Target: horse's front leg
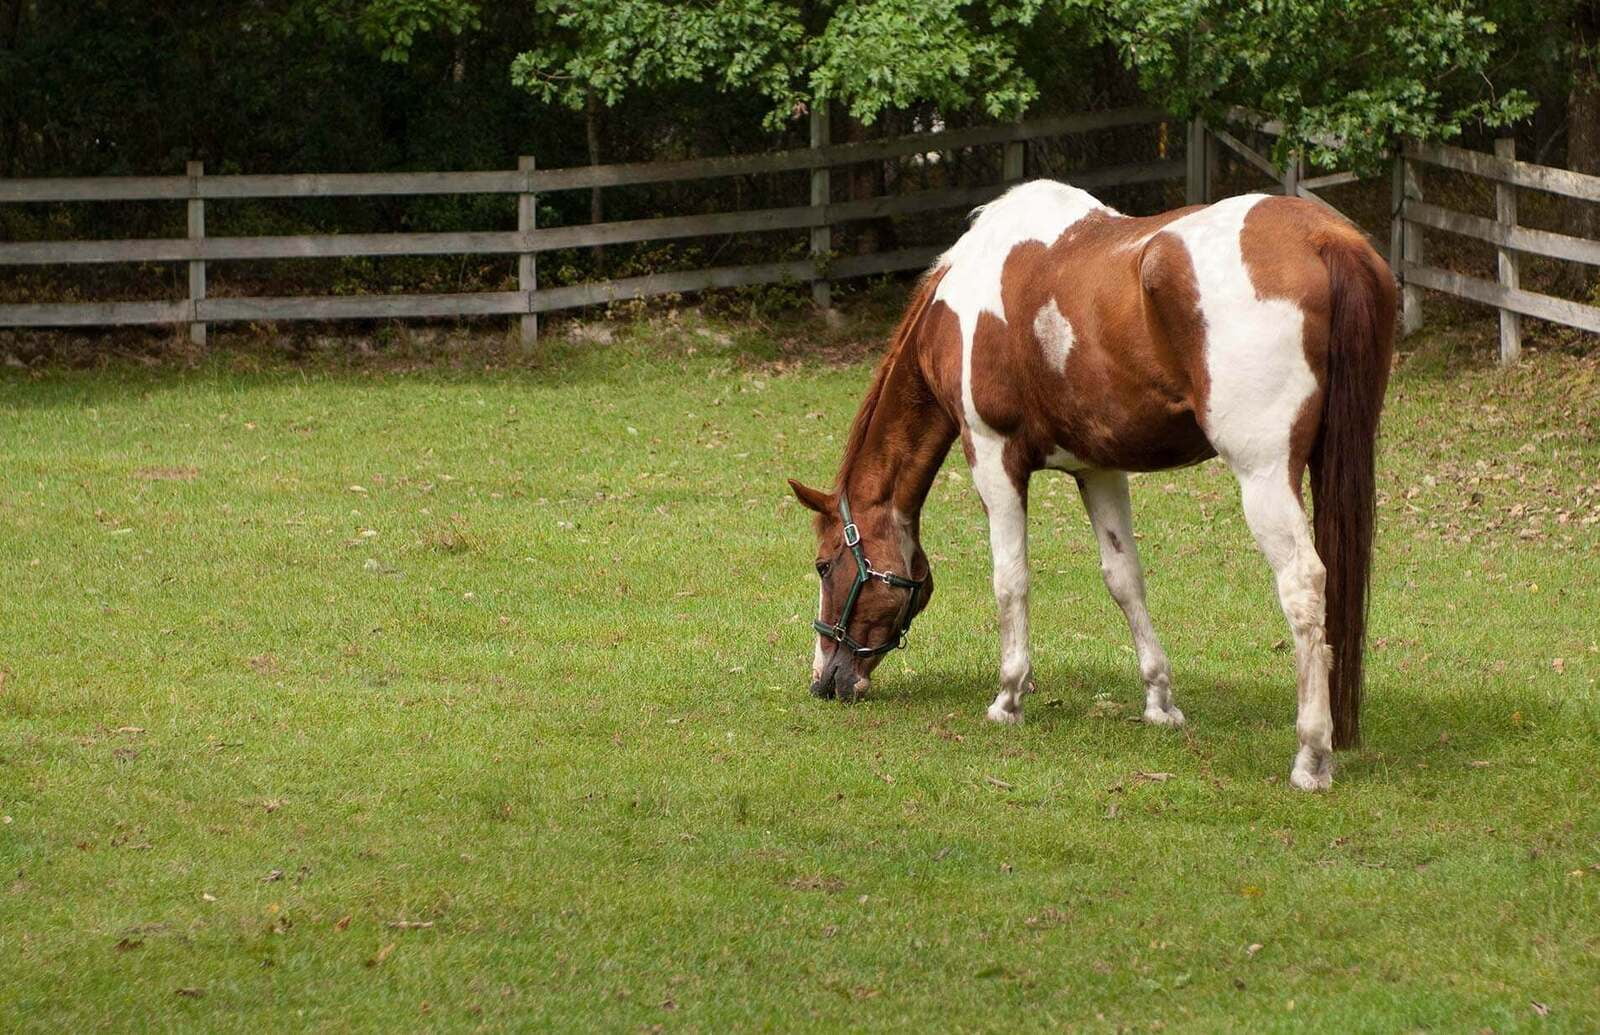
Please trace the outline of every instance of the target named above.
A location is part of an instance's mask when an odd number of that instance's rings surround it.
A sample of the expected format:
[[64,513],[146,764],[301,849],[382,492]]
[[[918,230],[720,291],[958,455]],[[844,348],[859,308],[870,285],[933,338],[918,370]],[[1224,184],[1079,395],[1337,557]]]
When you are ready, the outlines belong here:
[[1009,724],[1022,722],[1022,697],[1033,690],[1029,641],[1029,572],[1027,556],[1027,473],[1014,476],[1007,471],[1001,442],[974,440],[970,456],[974,483],[984,503],[988,516],[993,564],[993,584],[998,610],[1001,643],[1000,690],[986,714],[991,721]]

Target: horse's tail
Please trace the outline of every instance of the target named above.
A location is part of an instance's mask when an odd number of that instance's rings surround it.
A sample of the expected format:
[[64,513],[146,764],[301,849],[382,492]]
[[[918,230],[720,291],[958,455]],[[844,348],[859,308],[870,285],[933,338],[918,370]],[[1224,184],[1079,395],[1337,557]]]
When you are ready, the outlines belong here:
[[1316,549],[1327,571],[1326,594],[1327,635],[1333,652],[1329,685],[1335,749],[1359,743],[1364,644],[1375,515],[1375,448],[1380,413],[1392,358],[1397,293],[1387,267],[1365,242],[1354,236],[1339,235],[1328,240],[1320,250],[1329,274],[1331,312],[1325,395],[1319,434],[1310,457]]

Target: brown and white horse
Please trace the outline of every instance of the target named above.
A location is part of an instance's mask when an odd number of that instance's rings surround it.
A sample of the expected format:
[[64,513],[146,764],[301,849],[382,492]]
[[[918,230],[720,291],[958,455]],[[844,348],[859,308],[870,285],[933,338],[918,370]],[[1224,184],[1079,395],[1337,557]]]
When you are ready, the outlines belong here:
[[[1146,218],[1123,216],[1064,183],[1034,180],[978,210],[970,228],[919,283],[851,428],[835,488],[829,493],[790,481],[798,500],[816,513],[817,568],[822,580],[811,692],[853,699],[932,594],[931,571],[918,537],[920,510],[951,443],[959,436],[988,515],[1001,644],[1000,691],[987,713],[997,723],[1021,722],[1023,697],[1034,688],[1030,656],[1026,508],[1030,474],[1045,467],[1073,474],[1097,537],[1104,581],[1130,625],[1145,689],[1145,721],[1171,727],[1185,720],[1173,701],[1170,666],[1147,611],[1125,472],[1173,468],[1220,456],[1238,478],[1246,520],[1271,567],[1296,648],[1299,746],[1290,778],[1301,789],[1329,787],[1332,751],[1357,742],[1366,601],[1374,517],[1374,447],[1392,353],[1396,290],[1387,267],[1353,226],[1311,202],[1253,194]],[[1314,505],[1314,536],[1300,494],[1308,465]]]

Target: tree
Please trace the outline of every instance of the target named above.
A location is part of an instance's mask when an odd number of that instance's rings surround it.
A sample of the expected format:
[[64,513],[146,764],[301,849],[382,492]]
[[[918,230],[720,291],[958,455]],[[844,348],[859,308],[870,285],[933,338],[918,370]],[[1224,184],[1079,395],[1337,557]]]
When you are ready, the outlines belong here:
[[1111,46],[1151,99],[1181,114],[1219,114],[1238,104],[1285,122],[1281,150],[1303,150],[1314,160],[1372,165],[1395,136],[1450,139],[1472,124],[1502,125],[1528,113],[1532,106],[1524,92],[1499,89],[1489,74],[1496,51],[1497,25],[1469,0],[989,0],[726,0],[720,3],[655,0],[542,0],[562,30],[561,43],[542,43],[515,59],[512,78],[536,95],[580,110],[592,95],[608,106],[632,90],[648,91],[663,82],[716,78],[727,90],[754,89],[769,101],[768,125],[777,126],[816,103],[832,99],[866,124],[887,110],[929,101],[946,111],[977,109],[993,119],[1014,118],[1060,87],[1072,69],[1038,64],[1039,41],[1078,51],[1098,42]]

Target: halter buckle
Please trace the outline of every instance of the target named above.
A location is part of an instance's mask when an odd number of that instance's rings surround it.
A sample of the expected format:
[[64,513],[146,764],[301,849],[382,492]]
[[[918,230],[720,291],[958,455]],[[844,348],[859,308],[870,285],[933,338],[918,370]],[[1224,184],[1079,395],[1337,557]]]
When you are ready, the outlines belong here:
[[844,541],[846,546],[852,548],[858,545],[861,541],[861,536],[858,528],[855,523],[851,522],[844,525]]

